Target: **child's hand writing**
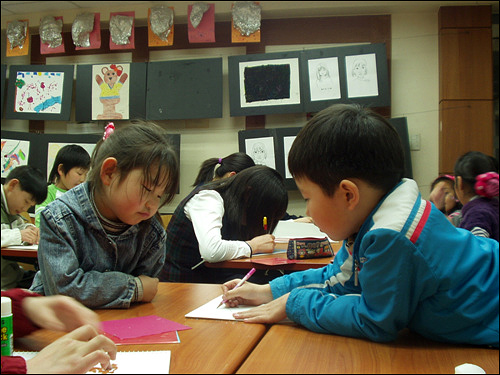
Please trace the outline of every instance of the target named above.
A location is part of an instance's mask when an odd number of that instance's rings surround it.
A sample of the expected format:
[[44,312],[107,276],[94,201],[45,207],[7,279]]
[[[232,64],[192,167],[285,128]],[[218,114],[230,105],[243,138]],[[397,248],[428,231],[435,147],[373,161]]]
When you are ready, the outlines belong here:
[[21,233],[21,238],[23,242],[26,242],[32,244],[37,244],[39,243],[40,235],[39,228],[31,225],[20,231]]
[[275,323],[280,321],[286,318],[286,304],[289,294],[288,293],[270,302],[256,307],[246,311],[233,314],[234,318],[238,319],[242,319],[248,323]]
[[258,305],[272,301],[273,298],[269,284],[263,285],[254,284],[246,281],[241,287],[234,289],[240,280],[239,278],[228,282],[222,285],[223,296],[223,300],[227,300],[226,305],[230,307],[235,307],[240,304],[251,305]]
[[90,325],[96,329],[100,329],[100,321],[98,316],[95,312],[91,310],[72,298],[67,296],[57,295],[56,296],[38,297],[27,297],[22,302],[22,307],[26,317],[39,327],[48,329],[68,332],[84,325]]
[[158,288],[159,279],[157,278],[152,278],[145,275],[143,275],[139,276],[143,286],[143,296],[142,301],[145,302],[150,302],[155,296],[157,292]]
[[267,253],[273,253],[275,246],[275,236],[271,234],[267,234],[258,236],[247,242],[252,249],[252,254]]
[[[99,335],[96,329],[90,325],[86,325],[79,328],[53,342],[42,350],[33,358],[26,362],[27,369],[27,373],[85,373],[100,362],[102,368],[107,369],[110,365],[110,359],[116,359],[116,345],[108,338],[102,335]],[[31,298],[34,299],[45,299],[43,298]]]

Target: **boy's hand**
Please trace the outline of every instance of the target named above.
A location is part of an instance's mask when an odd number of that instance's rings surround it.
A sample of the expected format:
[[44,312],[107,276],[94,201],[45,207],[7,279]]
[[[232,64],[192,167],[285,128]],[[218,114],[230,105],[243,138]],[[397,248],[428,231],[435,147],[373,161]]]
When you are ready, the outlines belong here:
[[263,285],[254,284],[247,281],[241,287],[234,289],[240,280],[239,278],[228,282],[222,285],[223,299],[227,300],[226,305],[230,307],[235,307],[239,305],[258,305],[272,301],[273,298],[269,284]]
[[159,279],[157,278],[152,278],[148,276],[144,275],[139,276],[139,277],[142,282],[143,290],[143,296],[142,301],[145,302],[150,302],[155,296],[157,292],[158,288]]
[[276,323],[286,318],[286,304],[289,294],[288,293],[266,304],[251,309],[246,311],[233,314],[234,318],[238,319],[242,319],[248,323]]
[[23,242],[26,242],[32,244],[37,244],[39,243],[40,235],[39,228],[31,225],[22,230],[20,230],[21,234],[21,238]]
[[247,242],[252,249],[252,254],[267,253],[273,253],[275,246],[275,236],[271,234],[267,234],[258,236]]

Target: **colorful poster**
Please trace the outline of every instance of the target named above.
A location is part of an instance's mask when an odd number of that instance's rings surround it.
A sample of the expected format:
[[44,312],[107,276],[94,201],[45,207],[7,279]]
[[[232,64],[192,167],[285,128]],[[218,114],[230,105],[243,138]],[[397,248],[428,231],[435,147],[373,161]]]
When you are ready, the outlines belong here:
[[129,86],[130,64],[111,64],[109,65],[92,65],[92,72],[93,81],[92,88],[92,120],[102,120],[125,119],[129,119]]
[[25,113],[41,113],[60,114],[63,94],[64,72],[54,72],[18,71],[15,83],[15,100],[14,111]]
[[2,164],[1,177],[4,178],[15,168],[22,165],[27,165],[28,162],[30,143],[29,141],[18,140],[4,139],[2,137],[1,142]]

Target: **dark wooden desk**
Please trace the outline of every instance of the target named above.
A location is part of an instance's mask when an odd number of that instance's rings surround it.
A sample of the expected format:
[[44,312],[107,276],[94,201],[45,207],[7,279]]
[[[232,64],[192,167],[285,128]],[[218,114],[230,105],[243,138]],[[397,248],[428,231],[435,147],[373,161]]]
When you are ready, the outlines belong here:
[[285,374],[298,373],[402,373],[454,373],[456,366],[466,363],[474,364],[482,368],[488,373],[499,374],[499,349],[478,348],[473,346],[446,344],[429,340],[403,329],[396,341],[391,343],[376,343],[368,340],[351,338],[333,335],[314,333],[296,325],[277,324],[272,326],[236,373],[281,373]]
[[[333,257],[317,258],[297,260],[296,263],[286,263],[274,265],[271,265],[259,263],[260,260],[267,260],[275,258],[285,261],[287,257],[286,253],[274,253],[276,254],[257,255],[251,258],[236,259],[215,263],[205,263],[206,266],[212,268],[224,268],[247,269],[255,268],[264,270],[273,268],[288,271],[300,271],[312,268],[320,268],[332,262]],[[342,241],[337,243],[332,243],[332,248],[335,254],[339,250],[342,245]]]
[[[179,332],[181,343],[171,344],[137,345],[124,345],[118,346],[118,351],[165,350],[171,350],[170,373],[234,373],[265,334],[267,327],[262,324],[247,324],[240,322],[185,318],[184,315],[221,294],[221,285],[204,284],[160,283],[158,293],[151,303],[134,304],[130,309],[123,309],[96,310],[102,320],[122,319],[150,315],[156,315],[192,327],[192,329]],[[63,334],[46,330],[39,330],[24,338],[15,340],[15,350],[39,350]]]
[[24,248],[17,248],[15,249],[7,247],[5,248],[1,248],[1,255],[5,257],[10,256],[8,257],[25,258],[37,258],[37,251],[36,249]]

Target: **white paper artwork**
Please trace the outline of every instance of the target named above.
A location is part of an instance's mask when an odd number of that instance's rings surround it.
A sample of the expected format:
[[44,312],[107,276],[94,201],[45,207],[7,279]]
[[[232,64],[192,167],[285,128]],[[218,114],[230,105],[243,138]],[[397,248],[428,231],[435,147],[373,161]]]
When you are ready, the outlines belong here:
[[254,161],[256,165],[265,165],[271,168],[275,169],[276,165],[275,163],[274,144],[274,137],[262,137],[260,138],[245,139],[246,152]]
[[348,97],[348,98],[377,96],[379,95],[378,90],[376,55],[374,54],[367,54],[363,55],[346,56],[346,68]]
[[338,57],[329,57],[331,58],[312,59],[308,61],[308,65],[310,86],[310,91],[311,101],[329,100],[341,98],[339,72],[338,61]]

